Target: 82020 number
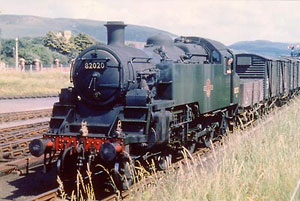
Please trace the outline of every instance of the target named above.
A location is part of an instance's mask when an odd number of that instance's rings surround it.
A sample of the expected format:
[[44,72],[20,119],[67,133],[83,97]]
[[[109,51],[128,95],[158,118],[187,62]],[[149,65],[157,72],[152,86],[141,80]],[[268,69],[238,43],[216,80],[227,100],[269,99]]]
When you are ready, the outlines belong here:
[[85,69],[104,69],[106,65],[105,64],[104,62],[88,62],[86,63],[85,64]]

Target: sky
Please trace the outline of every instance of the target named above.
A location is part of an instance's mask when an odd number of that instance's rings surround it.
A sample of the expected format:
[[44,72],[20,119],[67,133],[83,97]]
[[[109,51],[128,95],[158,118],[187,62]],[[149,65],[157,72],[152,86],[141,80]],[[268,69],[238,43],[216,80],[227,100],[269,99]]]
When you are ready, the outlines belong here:
[[177,35],[198,36],[208,38],[219,41],[227,45],[240,41],[259,40],[268,40],[276,42],[286,42],[293,43],[300,42],[300,1],[241,1],[235,0],[227,1],[215,0],[211,1],[207,0],[0,0],[0,14],[6,14],[31,15],[54,18],[76,18],[98,20],[104,21],[119,20],[123,21],[127,24],[131,24],[147,26],[165,30]]

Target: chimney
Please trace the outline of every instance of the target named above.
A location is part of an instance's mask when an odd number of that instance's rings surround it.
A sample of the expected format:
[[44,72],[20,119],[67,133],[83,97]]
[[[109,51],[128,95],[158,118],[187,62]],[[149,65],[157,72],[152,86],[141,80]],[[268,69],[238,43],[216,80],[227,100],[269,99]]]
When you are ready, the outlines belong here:
[[107,43],[108,45],[112,45],[123,46],[124,44],[124,29],[127,25],[123,24],[125,23],[121,21],[108,21],[107,24],[103,25],[107,27]]

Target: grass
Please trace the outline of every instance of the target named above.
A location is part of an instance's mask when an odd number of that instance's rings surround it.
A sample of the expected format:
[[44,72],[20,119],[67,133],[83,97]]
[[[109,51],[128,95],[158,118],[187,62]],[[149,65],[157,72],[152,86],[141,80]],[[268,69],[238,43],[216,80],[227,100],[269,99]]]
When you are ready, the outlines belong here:
[[[92,173],[89,168],[89,166],[87,166],[88,168],[87,172],[86,172],[88,176],[88,182],[84,182],[84,180],[82,175],[78,170],[77,175],[77,177],[76,182],[77,180],[76,190],[72,191],[72,193],[69,197],[71,201],[92,201],[96,200],[94,190],[92,179],[91,175]],[[63,183],[59,177],[58,176],[57,181],[59,185],[59,190],[58,190],[61,200],[68,200],[67,198],[68,196],[65,191]]]
[[[272,201],[293,200],[299,199],[299,189],[297,189],[297,184],[300,178],[300,99],[297,98],[281,110],[276,110],[274,113],[267,117],[268,121],[262,122],[257,126],[242,133],[238,133],[229,137],[224,146],[214,152],[212,160],[199,159],[193,162],[188,162],[189,165],[167,174],[163,179],[156,180],[153,185],[137,192],[132,192],[130,196],[132,200],[179,200],[230,201],[257,201],[268,200]],[[292,200],[294,191],[296,196]]]
[[6,71],[0,71],[0,97],[22,96],[48,95],[58,95],[60,89],[66,87],[71,86],[71,83],[69,81],[69,72],[62,72],[58,70],[54,70],[47,72],[32,72]]

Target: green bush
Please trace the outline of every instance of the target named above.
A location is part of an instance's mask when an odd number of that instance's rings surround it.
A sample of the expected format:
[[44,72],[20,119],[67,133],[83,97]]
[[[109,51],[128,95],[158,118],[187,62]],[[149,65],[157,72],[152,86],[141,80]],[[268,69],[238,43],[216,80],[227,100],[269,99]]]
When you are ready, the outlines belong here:
[[[96,41],[86,34],[80,33],[76,36],[72,36],[70,40],[68,41],[63,37],[58,38],[55,33],[50,31],[46,35],[45,37],[39,37],[31,38],[27,37],[19,39],[19,58],[23,58],[26,60],[26,64],[33,64],[34,59],[39,59],[44,66],[49,66],[54,63],[54,59],[59,59],[61,64],[66,65],[80,53],[84,49],[91,45],[96,44]],[[0,59],[4,61],[10,65],[10,66],[14,66],[14,57],[15,39],[2,39],[0,42]]]

